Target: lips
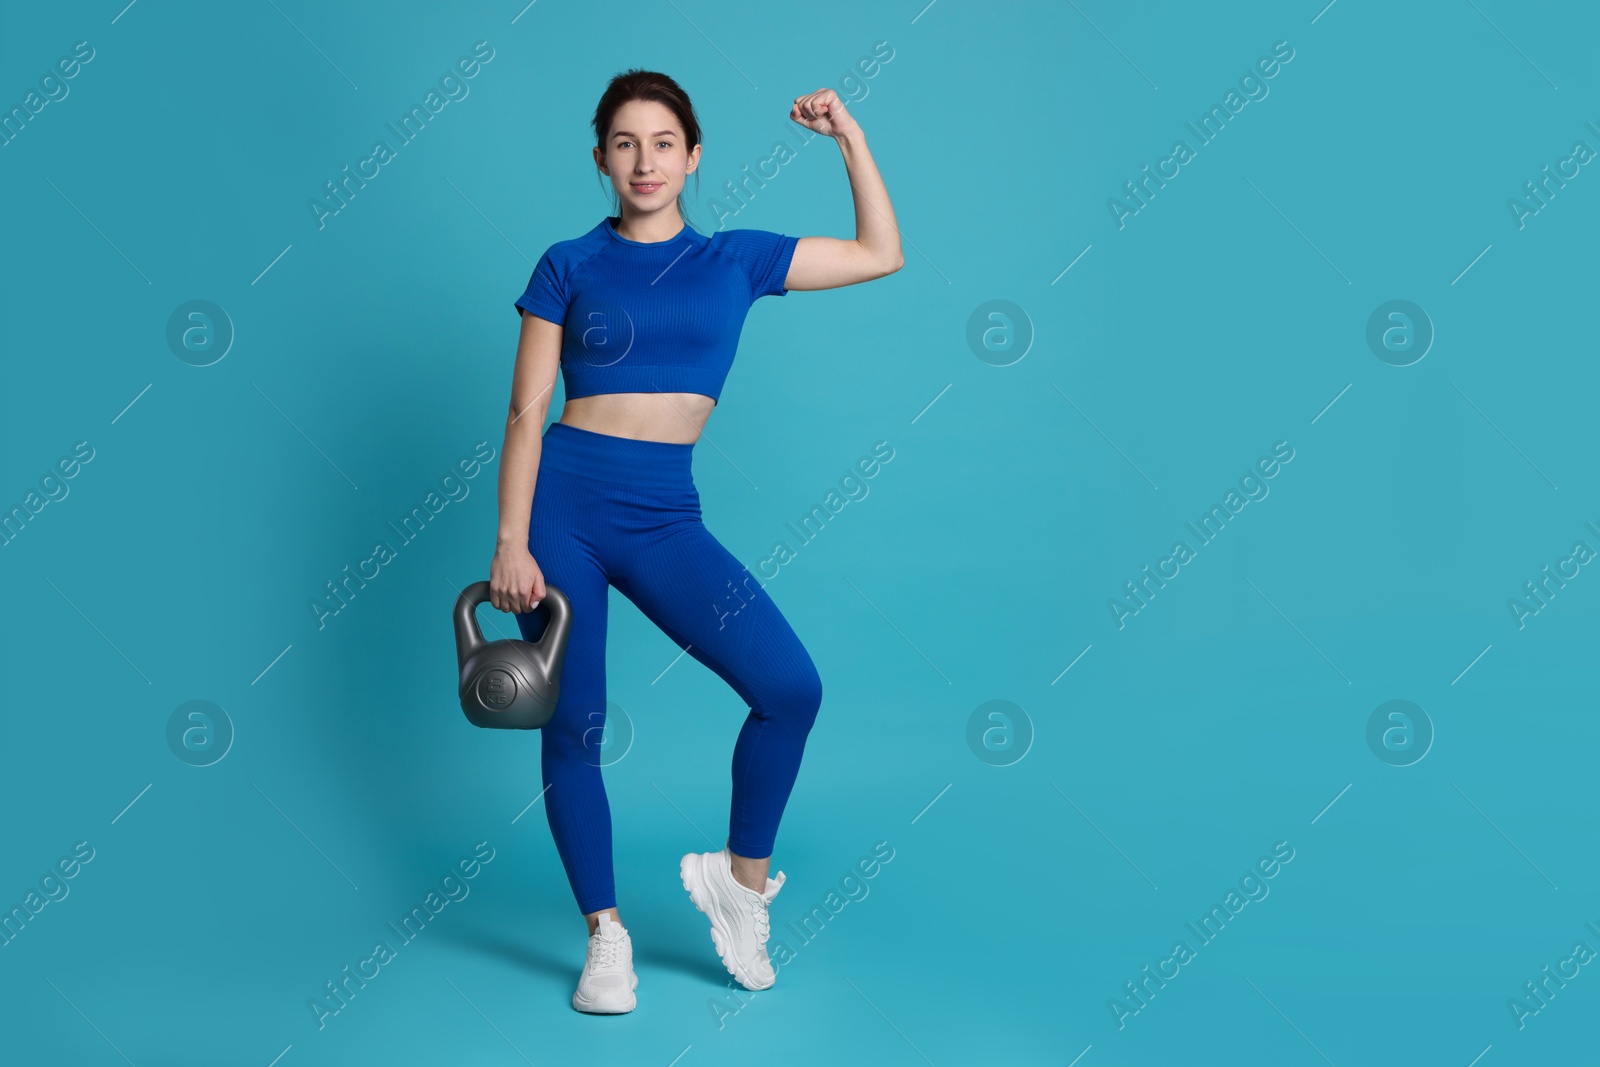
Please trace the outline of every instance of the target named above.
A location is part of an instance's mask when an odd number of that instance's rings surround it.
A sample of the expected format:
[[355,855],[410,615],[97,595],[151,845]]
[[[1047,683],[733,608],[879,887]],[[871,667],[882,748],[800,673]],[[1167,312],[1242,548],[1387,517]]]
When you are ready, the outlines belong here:
[[630,183],[632,187],[638,192],[647,194],[652,193],[663,187],[665,183],[658,182],[654,183]]

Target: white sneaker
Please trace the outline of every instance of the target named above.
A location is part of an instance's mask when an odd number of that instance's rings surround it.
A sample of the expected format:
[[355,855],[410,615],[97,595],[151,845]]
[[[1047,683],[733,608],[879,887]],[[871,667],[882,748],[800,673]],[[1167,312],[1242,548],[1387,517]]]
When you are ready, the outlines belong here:
[[769,933],[768,907],[785,881],[785,874],[780,871],[776,879],[768,878],[765,892],[758,893],[736,881],[731,873],[731,854],[726,847],[716,852],[685,854],[680,863],[681,880],[695,907],[710,918],[712,940],[728,972],[748,990],[762,990],[774,985],[775,973],[766,949]]
[[573,998],[573,1004],[576,1010],[593,1013],[625,1013],[635,1009],[638,979],[633,970],[631,938],[626,929],[608,914],[599,917],[599,925],[588,941],[586,962]]

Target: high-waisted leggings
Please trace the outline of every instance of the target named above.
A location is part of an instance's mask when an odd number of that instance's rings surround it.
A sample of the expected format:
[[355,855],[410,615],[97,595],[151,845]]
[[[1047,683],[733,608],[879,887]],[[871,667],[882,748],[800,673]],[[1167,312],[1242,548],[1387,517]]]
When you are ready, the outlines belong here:
[[[637,440],[588,431],[557,422],[544,432],[530,520],[529,548],[547,583],[562,589],[574,611],[554,717],[540,730],[544,804],[551,832],[581,913],[616,907],[610,810],[602,779],[600,746],[607,713],[606,655],[608,585],[617,588],[676,644],[720,676],[750,706],[733,751],[728,848],[738,856],[768,858],[821,701],[821,681],[810,656],[759,581],[703,526],[699,498],[691,473],[692,444]],[[538,640],[549,620],[546,610],[516,616],[524,639]],[[671,719],[664,709],[646,716],[661,730]],[[697,762],[701,754],[684,751],[683,762]]]

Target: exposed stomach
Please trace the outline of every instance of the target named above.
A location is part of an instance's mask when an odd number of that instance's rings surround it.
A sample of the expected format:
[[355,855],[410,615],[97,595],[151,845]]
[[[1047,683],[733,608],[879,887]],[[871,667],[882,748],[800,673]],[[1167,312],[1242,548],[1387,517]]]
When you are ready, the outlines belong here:
[[600,394],[566,400],[558,421],[577,428],[613,436],[642,440],[692,444],[697,440],[716,403],[711,397],[696,393],[670,392]]

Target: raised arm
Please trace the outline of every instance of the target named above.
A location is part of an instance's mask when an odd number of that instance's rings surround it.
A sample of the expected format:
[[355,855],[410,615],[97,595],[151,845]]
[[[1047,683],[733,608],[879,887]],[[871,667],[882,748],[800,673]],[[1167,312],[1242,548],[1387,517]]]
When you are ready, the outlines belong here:
[[796,245],[784,286],[787,290],[818,290],[845,286],[879,278],[899,270],[904,264],[898,228],[887,190],[866,143],[864,133],[832,89],[825,89],[796,99],[789,119],[836,140],[843,156],[855,208],[856,237],[850,240],[818,236],[802,236]]

